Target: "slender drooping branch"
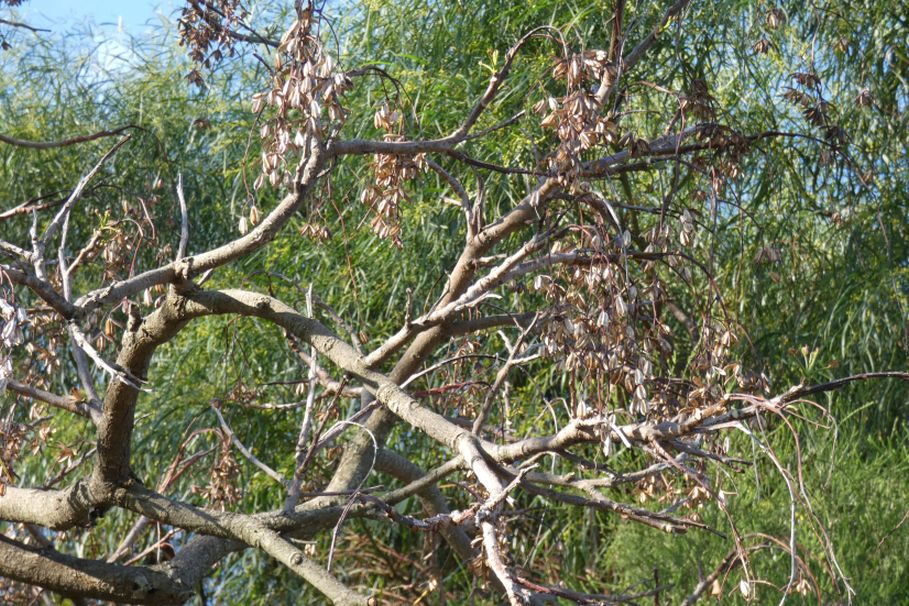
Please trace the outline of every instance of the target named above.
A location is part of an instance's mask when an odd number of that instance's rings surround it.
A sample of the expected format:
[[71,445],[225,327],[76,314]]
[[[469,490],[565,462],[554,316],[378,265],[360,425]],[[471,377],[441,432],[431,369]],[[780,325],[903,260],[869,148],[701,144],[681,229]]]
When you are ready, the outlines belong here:
[[134,125],[128,125],[112,130],[103,130],[87,135],[83,135],[57,141],[33,141],[20,139],[6,135],[0,133],[0,142],[14,146],[35,149],[49,149],[63,147],[91,141],[102,138],[115,136],[131,129],[139,129]]

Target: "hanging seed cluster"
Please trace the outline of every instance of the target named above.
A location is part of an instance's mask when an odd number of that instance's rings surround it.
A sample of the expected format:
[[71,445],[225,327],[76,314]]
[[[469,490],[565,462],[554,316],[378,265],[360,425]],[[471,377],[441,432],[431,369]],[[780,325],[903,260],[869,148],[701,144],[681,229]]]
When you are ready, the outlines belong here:
[[[575,195],[578,222],[570,227],[570,235],[556,244],[547,254],[571,257],[571,262],[556,264],[550,272],[535,276],[533,286],[552,303],[541,334],[545,354],[560,361],[571,379],[575,413],[581,415],[619,409],[634,416],[669,415],[715,403],[727,378],[743,379],[739,365],[729,363],[728,352],[736,337],[721,318],[715,317],[717,304],[707,291],[685,329],[690,333],[681,341],[669,325],[667,308],[673,303],[663,280],[680,280],[694,289],[692,271],[677,247],[685,249],[696,246],[698,229],[694,213],[687,209],[671,213],[633,238],[628,230],[617,230],[617,221],[606,221],[601,209],[608,205],[580,175],[583,153],[596,146],[607,145],[627,149],[633,157],[649,150],[647,142],[619,129],[618,118],[605,110],[598,92],[613,85],[617,73],[604,50],[578,52],[555,61],[552,77],[566,84],[566,96],[548,97],[535,104],[534,111],[542,116],[541,127],[554,131],[559,143],[556,152],[548,158],[548,166],[568,192]],[[695,79],[679,97],[679,114],[689,120],[709,120],[715,116],[715,102],[704,81]],[[712,173],[714,191],[722,187],[721,180],[736,177],[738,154],[748,150],[745,140],[713,160],[727,163]],[[670,380],[679,370],[666,367],[667,361],[683,354],[689,362],[685,375],[698,378],[688,381]],[[725,147],[736,134],[706,127],[699,138],[709,144],[720,139]],[[635,258],[634,248],[651,257],[643,261]],[[596,221],[582,219],[592,209]],[[679,350],[679,341],[687,343],[685,350]]]
[[[45,390],[51,388],[51,379],[59,372],[61,365],[60,352],[64,351],[61,325],[52,314],[36,310],[30,314],[16,303],[12,290],[3,283],[8,280],[0,270],[0,394],[5,391],[10,380],[15,377],[30,386]],[[0,418],[0,496],[3,496],[6,484],[16,485],[20,479],[14,470],[22,455],[45,448],[53,432],[45,404],[39,400],[23,398]],[[83,395],[74,388],[70,394],[74,401],[83,401]],[[27,410],[27,422],[17,420],[22,410]],[[14,358],[14,347],[25,354]],[[6,394],[12,403],[16,397],[12,391]],[[30,399],[30,405],[22,406]]]
[[577,226],[570,238],[549,254],[559,254],[564,245],[584,252],[577,262],[558,269],[550,275],[537,275],[533,286],[553,303],[542,339],[545,353],[562,362],[575,383],[577,400],[592,400],[601,413],[617,390],[630,402],[629,409],[635,414],[646,414],[651,409],[655,362],[671,350],[668,326],[661,321],[656,309],[662,303],[663,289],[654,269],[647,263],[641,275],[632,275],[623,260],[631,243],[629,232],[613,237],[608,236],[605,224]]
[[[10,379],[15,376],[27,384],[43,389],[50,389],[50,380],[60,368],[61,364],[59,353],[62,349],[62,339],[63,329],[53,314],[37,311],[30,314],[26,309],[18,305],[11,289],[4,282],[9,281],[0,270],[0,394],[5,390]],[[14,351],[24,351],[25,355],[18,365],[14,356]]]
[[[632,238],[628,230],[615,235],[614,225],[599,220],[594,223],[581,223],[573,226],[569,237],[555,244],[549,255],[574,255],[574,262],[555,266],[551,273],[536,276],[532,286],[552,303],[542,334],[543,353],[561,362],[571,378],[575,412],[580,416],[613,407],[616,401],[626,402],[631,413],[638,415],[648,414],[654,401],[654,363],[670,350],[669,328],[661,320],[657,309],[662,303],[663,290],[654,269],[647,263],[643,273],[631,274],[626,257]],[[549,97],[534,105],[534,111],[542,116],[542,128],[554,130],[559,142],[557,150],[548,160],[550,170],[558,174],[563,186],[579,195],[577,201],[602,208],[604,201],[594,204],[590,184],[578,178],[582,152],[602,144],[627,145],[633,148],[636,143],[633,137],[621,137],[617,122],[612,115],[604,113],[602,103],[595,93],[599,86],[611,86],[617,76],[605,50],[579,52],[557,60],[552,72],[553,79],[566,83],[567,94],[561,98]],[[662,241],[655,237],[649,249],[664,248],[667,229],[662,228]]]
[[[233,40],[230,33],[246,15],[246,11],[238,0],[188,0],[183,7],[178,22],[179,44],[187,47],[189,56],[194,63],[209,70],[226,55],[231,55],[234,51]],[[187,76],[188,81],[201,86],[205,83],[199,69],[192,69]]]
[[706,120],[710,120],[714,118],[716,113],[715,106],[716,105],[714,97],[710,93],[706,81],[699,78],[695,78],[690,82],[686,91],[679,96],[679,107],[681,112],[688,118],[692,117]]
[[[544,354],[561,363],[571,379],[574,410],[578,416],[620,408],[635,417],[658,415],[664,417],[714,404],[725,393],[724,382],[734,379],[743,387],[748,381],[740,366],[730,360],[730,349],[737,338],[723,317],[707,313],[691,319],[690,349],[680,350],[678,337],[667,322],[667,307],[673,303],[661,274],[667,268],[690,284],[692,277],[683,257],[672,252],[672,231],[667,224],[655,226],[639,236],[652,260],[633,259],[632,238],[629,232],[609,237],[606,224],[574,225],[570,237],[558,243],[548,255],[573,255],[573,262],[555,267],[552,272],[535,276],[533,287],[550,301],[551,305],[543,326],[541,338]],[[687,381],[670,380],[678,371],[665,365],[680,355],[688,356]],[[678,234],[693,237],[693,232],[681,228]],[[713,298],[708,291],[700,303],[706,303]]]
[[[807,122],[821,130],[827,140],[835,147],[846,143],[846,132],[834,122],[832,116],[834,105],[824,98],[822,92],[822,83],[819,77],[813,72],[796,72],[791,75],[797,86],[788,88],[783,94],[784,98],[799,109]],[[870,103],[870,99],[864,99],[860,96],[857,100],[859,104]]]
[[237,484],[237,480],[240,476],[240,468],[233,454],[231,438],[222,429],[217,429],[216,434],[220,442],[219,452],[211,469],[211,477],[208,485],[204,488],[193,486],[192,491],[206,499],[209,504],[217,506],[222,510],[238,502],[243,495]]
[[254,185],[257,191],[267,182],[274,186],[283,182],[290,183],[292,176],[289,169],[291,154],[305,154],[314,139],[323,140],[332,125],[340,125],[347,114],[340,102],[340,96],[350,88],[351,82],[345,74],[336,71],[334,60],[326,52],[318,34],[313,32],[313,11],[311,6],[299,13],[297,19],[284,34],[275,55],[271,90],[253,95],[252,110],[257,114],[268,108],[273,115],[262,125],[259,132],[262,144],[262,170]]
[[[361,194],[361,202],[373,210],[375,215],[371,222],[372,229],[380,238],[388,239],[399,248],[403,246],[400,236],[400,205],[408,199],[404,186],[405,182],[413,179],[425,166],[425,154],[419,154],[411,157],[392,154],[375,154],[372,163],[373,181],[366,186]],[[404,122],[402,113],[386,101],[374,114],[374,127],[384,131],[384,141],[395,142],[404,140],[403,129]]]
[[15,485],[18,480],[13,470],[15,462],[19,459],[21,450],[26,443],[28,429],[27,425],[14,421],[11,414],[0,420],[0,496],[2,496],[5,485]]
[[553,78],[566,84],[567,94],[562,97],[549,97],[538,102],[534,107],[534,112],[542,116],[541,127],[555,131],[559,141],[558,149],[549,159],[550,169],[561,175],[567,184],[572,179],[580,166],[581,153],[599,144],[617,142],[619,137],[618,126],[612,116],[603,114],[601,102],[592,91],[593,85],[609,85],[615,80],[615,68],[608,60],[608,52],[600,50],[593,50],[574,54],[567,58],[557,60],[552,71]]

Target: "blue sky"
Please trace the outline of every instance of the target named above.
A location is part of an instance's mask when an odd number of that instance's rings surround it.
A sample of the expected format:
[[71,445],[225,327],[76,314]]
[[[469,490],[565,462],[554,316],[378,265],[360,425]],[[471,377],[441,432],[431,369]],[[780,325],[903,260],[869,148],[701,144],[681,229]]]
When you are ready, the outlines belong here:
[[72,25],[90,23],[117,28],[122,26],[124,30],[132,34],[141,33],[147,24],[159,24],[157,15],[160,11],[169,16],[182,3],[178,0],[28,0],[18,10],[20,17],[26,22],[33,26],[46,28],[55,31],[64,31]]
[[50,30],[53,35],[66,35],[70,32],[77,32],[81,37],[90,32],[90,38],[79,38],[83,43],[93,39],[93,43],[85,47],[91,49],[97,64],[104,72],[130,68],[130,62],[135,55],[130,43],[130,38],[140,38],[149,28],[160,27],[163,18],[171,22],[183,0],[29,0],[15,9],[16,20],[22,21],[32,26]]

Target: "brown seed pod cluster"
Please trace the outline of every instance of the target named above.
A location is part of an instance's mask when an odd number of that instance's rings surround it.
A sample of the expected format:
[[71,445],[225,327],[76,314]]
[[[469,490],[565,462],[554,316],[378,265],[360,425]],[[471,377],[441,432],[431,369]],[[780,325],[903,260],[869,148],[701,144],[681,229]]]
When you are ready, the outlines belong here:
[[[534,287],[552,303],[542,334],[544,353],[560,360],[572,379],[575,410],[578,416],[617,407],[634,416],[666,415],[686,408],[707,406],[719,391],[712,388],[726,376],[724,366],[729,344],[736,338],[722,323],[707,315],[700,326],[692,319],[688,341],[692,348],[690,373],[702,377],[696,382],[666,381],[659,361],[672,359],[677,344],[664,312],[670,302],[658,265],[662,263],[691,285],[691,270],[672,249],[674,233],[684,248],[696,245],[697,231],[693,213],[685,209],[676,227],[666,220],[633,236],[626,230],[616,233],[617,221],[572,225],[570,237],[556,244],[548,255],[571,257],[571,262],[553,265],[553,271],[535,276]],[[605,51],[584,51],[556,61],[552,76],[565,83],[568,93],[560,98],[548,97],[535,105],[543,127],[554,130],[559,140],[557,151],[549,157],[549,166],[580,203],[594,197],[589,183],[577,177],[583,152],[604,144],[627,148],[633,157],[648,152],[648,144],[629,133],[621,134],[616,119],[605,112],[597,93],[600,87],[611,87],[617,75]],[[693,80],[679,98],[681,115],[707,120],[715,115],[715,101],[703,80]],[[716,172],[715,178],[734,177],[737,147],[747,148],[744,142],[719,159],[729,167]],[[736,134],[705,129],[702,140],[729,142]],[[653,260],[637,261],[633,248],[652,256]],[[605,203],[601,200],[591,208],[603,207]]]
[[769,40],[765,38],[761,38],[752,46],[752,50],[757,54],[766,54],[771,50],[772,46]]
[[834,122],[832,115],[835,109],[834,105],[824,98],[821,91],[822,83],[819,77],[813,72],[796,72],[791,75],[797,86],[787,88],[783,95],[785,99],[800,109],[803,116],[807,122],[821,130],[828,141],[836,146],[846,142],[846,132]]
[[299,231],[300,235],[318,242],[323,242],[328,241],[331,237],[331,232],[323,225],[311,222],[306,222],[301,225]]
[[15,462],[18,460],[28,429],[26,425],[14,421],[11,417],[0,419],[0,495],[2,495],[3,487],[8,484],[15,485],[18,480],[13,470]]
[[714,118],[716,113],[715,108],[715,99],[710,93],[706,81],[700,78],[695,78],[690,82],[687,90],[679,98],[680,108],[684,115],[706,120],[710,120]]
[[311,6],[299,12],[298,17],[283,36],[275,55],[271,89],[253,96],[252,111],[257,114],[268,108],[274,113],[259,129],[262,143],[262,170],[253,187],[258,190],[267,182],[274,186],[291,179],[289,156],[293,153],[305,153],[314,139],[323,140],[333,124],[338,127],[347,115],[339,99],[351,84],[349,77],[337,70],[333,59],[325,50],[318,34],[313,32],[313,10]]
[[[550,271],[536,275],[532,286],[552,303],[542,327],[543,353],[559,361],[571,380],[574,409],[577,416],[612,411],[639,417],[665,418],[716,404],[729,380],[743,384],[743,369],[730,361],[730,350],[737,338],[709,288],[703,297],[697,296],[695,283],[685,255],[673,247],[678,239],[684,247],[694,246],[698,232],[693,214],[684,209],[677,227],[665,220],[633,237],[627,230],[617,234],[614,225],[602,222],[572,225],[570,235],[556,244],[546,255],[564,260]],[[682,314],[667,286],[666,270],[672,271],[672,280],[682,279],[697,297],[695,305],[705,310],[702,315],[684,318],[683,326],[674,329],[667,310],[673,309],[677,320]],[[666,367],[666,360],[680,358],[689,360],[683,380],[667,378],[679,372]],[[673,332],[682,329],[686,336]],[[583,201],[593,194],[578,198]]]
[[[226,55],[234,54],[233,39],[231,32],[246,15],[246,10],[238,0],[188,0],[183,7],[178,21],[179,43],[189,48],[188,54],[194,63],[209,69]],[[199,69],[193,69],[187,76],[188,80],[200,86],[205,83]]]
[[210,504],[215,505],[224,510],[229,506],[238,502],[243,494],[237,484],[240,475],[240,468],[233,454],[231,437],[219,428],[216,432],[220,441],[220,448],[211,472],[211,478],[209,484],[204,488],[194,486],[193,491],[207,500]]
[[782,9],[778,7],[772,7],[767,12],[765,16],[765,22],[767,27],[771,30],[775,30],[781,27],[786,22],[786,16]]
[[[364,189],[361,194],[361,202],[376,212],[370,226],[380,238],[391,240],[394,245],[399,247],[403,245],[400,236],[400,204],[408,199],[403,184],[412,179],[425,168],[425,157],[422,153],[411,157],[391,154],[375,154],[372,164],[374,178]],[[403,114],[385,101],[374,116],[374,127],[385,131],[384,141],[403,141]]]
[[601,102],[592,91],[592,85],[609,86],[615,78],[615,68],[608,60],[608,52],[600,50],[593,50],[574,54],[567,58],[557,60],[552,72],[553,78],[566,83],[567,93],[562,97],[549,97],[538,102],[534,107],[534,112],[542,116],[541,124],[544,128],[554,130],[560,142],[557,151],[549,158],[550,168],[562,174],[567,182],[579,167],[581,153],[599,144],[616,142],[619,138],[618,125],[612,116],[603,114]]
[[64,331],[60,325],[51,326],[49,322],[35,315],[30,320],[33,334],[42,333],[40,339],[34,338],[26,341],[24,348],[28,363],[26,368],[21,367],[16,371],[25,383],[47,390],[51,385],[51,377],[61,369],[61,352],[67,351],[63,348],[63,337]]
[[561,254],[561,247],[569,244],[574,251],[584,251],[577,263],[566,265],[549,275],[537,275],[533,285],[553,302],[542,340],[545,353],[561,360],[575,382],[578,402],[592,400],[601,412],[619,391],[628,403],[628,409],[635,414],[646,414],[650,409],[654,379],[654,362],[671,349],[668,327],[661,321],[655,310],[662,302],[663,288],[654,271],[632,274],[623,259],[632,240],[628,232],[610,238],[604,225],[579,226],[572,238],[550,254]]

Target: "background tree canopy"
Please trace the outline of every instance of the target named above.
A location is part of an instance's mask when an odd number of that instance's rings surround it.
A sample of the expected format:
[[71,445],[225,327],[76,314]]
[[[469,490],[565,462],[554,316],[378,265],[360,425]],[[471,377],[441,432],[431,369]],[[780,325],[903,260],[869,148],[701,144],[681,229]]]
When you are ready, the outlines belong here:
[[909,23],[896,2],[417,2],[307,2],[191,0],[157,30],[114,55],[99,53],[87,31],[31,31],[8,0],[0,3],[0,599],[5,601],[245,604],[326,603],[451,604],[640,603],[903,603],[909,593],[909,408],[909,220],[907,154]]

